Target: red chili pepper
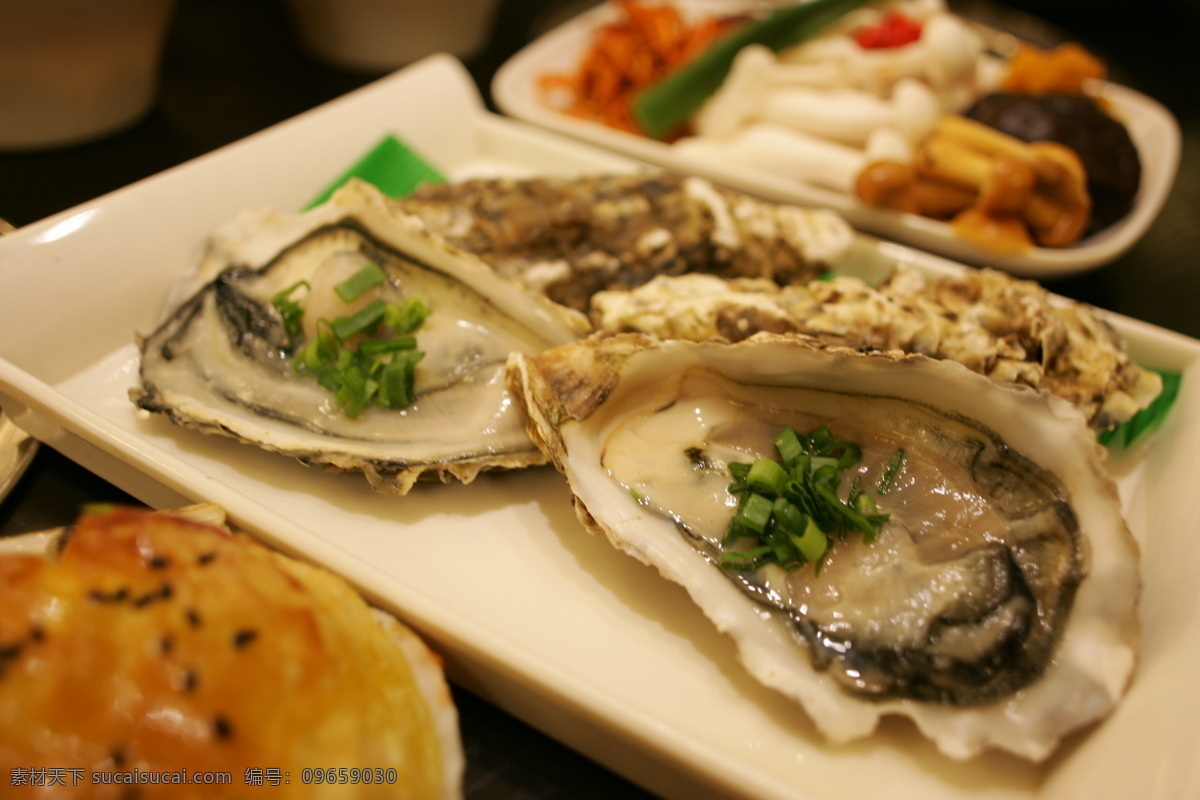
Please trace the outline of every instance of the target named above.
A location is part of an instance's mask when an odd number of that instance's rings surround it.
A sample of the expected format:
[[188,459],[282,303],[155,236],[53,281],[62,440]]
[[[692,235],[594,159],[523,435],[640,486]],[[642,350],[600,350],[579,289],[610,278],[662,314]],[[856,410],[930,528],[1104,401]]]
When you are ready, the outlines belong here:
[[854,35],[855,40],[863,49],[877,49],[899,47],[919,40],[922,28],[921,23],[896,12],[887,12],[882,21],[876,25],[857,31]]

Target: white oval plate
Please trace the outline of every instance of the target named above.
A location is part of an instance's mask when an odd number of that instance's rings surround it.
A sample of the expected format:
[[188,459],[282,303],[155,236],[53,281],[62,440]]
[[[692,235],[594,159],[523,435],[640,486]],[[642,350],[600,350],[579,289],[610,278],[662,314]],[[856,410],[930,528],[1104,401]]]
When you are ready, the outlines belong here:
[[[544,103],[537,83],[544,74],[570,72],[591,42],[594,30],[618,18],[617,7],[604,2],[546,33],[513,56],[498,71],[490,88],[495,104],[508,115],[675,171],[700,175],[729,186],[773,200],[833,208],[859,229],[972,264],[999,268],[1020,276],[1038,279],[1062,277],[1097,268],[1119,257],[1145,233],[1164,203],[1176,176],[1181,148],[1181,134],[1177,121],[1165,107],[1143,94],[1117,84],[1103,83],[1100,93],[1124,121],[1142,160],[1142,184],[1133,211],[1118,223],[1068,248],[1035,248],[1022,254],[1000,254],[980,248],[956,236],[948,224],[920,216],[867,207],[850,195],[749,168],[681,156],[668,144],[560,113]],[[700,7],[705,0],[675,0],[684,11]]]

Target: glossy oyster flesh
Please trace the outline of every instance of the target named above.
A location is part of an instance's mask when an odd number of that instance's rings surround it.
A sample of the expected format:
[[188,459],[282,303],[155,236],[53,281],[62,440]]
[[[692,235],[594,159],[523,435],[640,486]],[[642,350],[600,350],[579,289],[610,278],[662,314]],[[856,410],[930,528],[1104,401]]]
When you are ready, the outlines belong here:
[[[682,586],[719,629],[731,635],[750,674],[800,703],[831,741],[867,736],[885,714],[906,715],[948,755],[964,759],[994,747],[1036,760],[1045,758],[1065,735],[1104,716],[1122,694],[1134,667],[1138,638],[1139,557],[1094,437],[1075,408],[1048,393],[997,384],[952,362],[814,346],[800,337],[760,334],[740,343],[657,340],[634,334],[598,336],[509,362],[510,383],[528,408],[532,436],[567,478],[582,522]],[[736,510],[728,464],[773,456],[772,437],[789,426],[799,433],[826,427],[836,440],[856,443],[863,452],[853,476],[888,518],[873,541],[856,534],[833,538],[818,566],[724,565],[725,531]],[[875,489],[898,450],[904,458],[887,491]],[[838,490],[845,499],[852,479],[847,474]]]
[[[479,259],[445,243],[416,218],[396,211],[372,186],[356,182],[339,191],[328,203],[299,215],[249,214],[216,234],[192,284],[198,286],[141,345],[141,387],[132,393],[139,408],[166,414],[180,425],[233,437],[335,471],[360,471],[380,490],[405,494],[419,477],[472,481],[480,471],[542,463],[545,459],[525,434],[523,417],[507,393],[503,366],[510,351],[536,352],[587,333],[585,318],[501,277]],[[355,417],[347,414],[317,380],[297,374],[292,357],[316,337],[317,320],[350,313],[377,299],[389,302],[419,298],[431,311],[415,333],[417,348],[426,355],[414,367],[414,402],[401,408],[369,407]],[[369,264],[379,265],[387,279],[349,304],[339,299],[332,289]],[[282,313],[271,300],[289,289],[303,306],[304,331],[290,336]]]

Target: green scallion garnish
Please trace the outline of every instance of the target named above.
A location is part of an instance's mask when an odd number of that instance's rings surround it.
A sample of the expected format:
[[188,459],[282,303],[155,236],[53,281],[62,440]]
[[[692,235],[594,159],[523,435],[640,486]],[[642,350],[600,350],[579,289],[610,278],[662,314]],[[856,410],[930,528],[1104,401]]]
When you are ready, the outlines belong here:
[[861,461],[861,448],[852,443],[835,441],[826,426],[802,436],[789,427],[773,439],[780,459],[760,458],[751,463],[734,462],[728,465],[733,480],[729,490],[739,497],[739,505],[722,541],[721,565],[738,570],[755,569],[771,562],[789,570],[822,560],[833,536],[841,538],[856,530],[870,543],[890,516],[879,513],[875,500],[858,489],[858,480],[852,485],[848,501],[837,497],[843,472]]
[[369,263],[349,278],[334,286],[334,290],[342,300],[348,303],[353,301],[369,290],[386,282],[386,274],[376,263]]
[[903,462],[905,455],[905,450],[899,447],[894,453],[886,468],[884,473],[877,485],[877,490],[879,494],[885,494],[890,488],[891,484],[899,470]]
[[309,289],[308,281],[300,281],[275,294],[271,299],[271,303],[280,315],[289,341],[295,341],[301,333],[303,310],[301,305],[293,296],[302,288]]
[[334,333],[338,339],[344,341],[360,333],[373,333],[376,327],[383,318],[386,305],[383,300],[376,299],[358,311],[346,316],[338,317],[331,323]]
[[[418,297],[390,303],[376,298],[359,310],[328,320],[318,320],[315,335],[296,350],[292,357],[292,369],[297,375],[310,377],[332,394],[337,404],[348,417],[355,418],[371,406],[392,409],[406,408],[415,401],[415,366],[426,353],[416,349],[417,341],[412,334],[430,314],[430,308]],[[300,287],[308,287],[308,283],[300,282],[277,294],[272,300],[288,333],[289,341],[296,342],[302,335],[303,308],[294,296]],[[386,281],[386,275],[378,265],[370,264],[333,289],[346,303],[362,297],[364,293]]]

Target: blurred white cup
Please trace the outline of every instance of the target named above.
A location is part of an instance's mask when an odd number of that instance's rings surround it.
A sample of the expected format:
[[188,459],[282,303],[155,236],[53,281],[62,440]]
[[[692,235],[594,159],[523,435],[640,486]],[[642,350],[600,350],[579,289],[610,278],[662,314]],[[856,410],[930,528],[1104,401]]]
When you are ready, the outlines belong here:
[[475,55],[486,42],[497,0],[288,0],[301,43],[315,57],[336,67],[355,71],[376,72],[390,71],[436,52],[447,52],[464,59]]
[[152,105],[157,92],[161,55],[175,0],[0,0],[0,149],[19,150],[50,148],[71,145],[109,135],[138,121]]

